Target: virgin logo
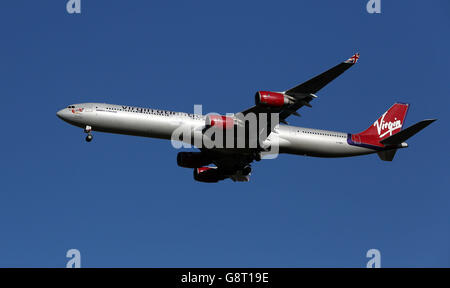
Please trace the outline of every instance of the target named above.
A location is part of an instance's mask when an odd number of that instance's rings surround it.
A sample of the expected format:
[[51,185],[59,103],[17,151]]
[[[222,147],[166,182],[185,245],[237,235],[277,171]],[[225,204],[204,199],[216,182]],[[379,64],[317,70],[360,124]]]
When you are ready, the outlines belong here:
[[391,137],[393,132],[394,131],[398,129],[401,129],[402,125],[401,121],[396,119],[395,117],[393,122],[385,122],[384,119],[387,113],[388,112],[385,112],[380,119],[375,122],[373,126],[376,126],[379,137],[379,138],[383,138],[385,135],[390,134]]
[[82,112],[83,112],[83,108],[77,108],[79,109],[74,109],[70,110],[72,111],[72,113],[76,114]]

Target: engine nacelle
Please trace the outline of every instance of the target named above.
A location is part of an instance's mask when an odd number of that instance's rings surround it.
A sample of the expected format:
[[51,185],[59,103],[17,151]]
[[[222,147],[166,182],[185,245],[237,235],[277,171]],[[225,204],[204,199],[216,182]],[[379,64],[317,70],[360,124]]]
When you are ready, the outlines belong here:
[[224,179],[226,178],[222,176],[219,171],[216,167],[201,167],[199,168],[194,169],[194,179],[197,181],[201,182],[214,183]]
[[280,107],[286,105],[293,104],[294,102],[294,98],[288,95],[286,95],[282,93],[266,91],[258,91],[255,95],[255,104],[258,105],[277,107]]
[[208,127],[216,127],[222,129],[230,129],[234,127],[234,118],[232,117],[217,115],[208,115],[206,116],[205,125]]
[[179,152],[177,155],[177,164],[182,167],[189,168],[196,168],[204,166],[211,164],[212,161],[210,159],[200,152]]

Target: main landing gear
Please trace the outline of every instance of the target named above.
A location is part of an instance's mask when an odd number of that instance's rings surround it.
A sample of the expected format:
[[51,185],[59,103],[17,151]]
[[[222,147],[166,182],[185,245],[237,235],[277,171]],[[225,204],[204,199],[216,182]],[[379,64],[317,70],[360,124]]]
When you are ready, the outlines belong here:
[[93,138],[93,135],[91,133],[92,127],[90,126],[86,126],[86,128],[84,130],[85,133],[89,133],[88,134],[85,139],[87,143],[88,142],[91,142]]

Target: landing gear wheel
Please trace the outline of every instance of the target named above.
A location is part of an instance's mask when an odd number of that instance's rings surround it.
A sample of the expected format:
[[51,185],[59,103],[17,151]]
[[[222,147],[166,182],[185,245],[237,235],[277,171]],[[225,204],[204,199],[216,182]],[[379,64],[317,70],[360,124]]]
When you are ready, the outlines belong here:
[[91,142],[93,138],[93,135],[91,134],[89,134],[87,135],[85,140],[87,141],[85,142]]
[[251,173],[251,168],[250,166],[246,166],[242,171],[242,175],[247,176]]
[[253,159],[256,161],[260,161],[261,159],[261,153],[259,152],[255,152],[253,155]]

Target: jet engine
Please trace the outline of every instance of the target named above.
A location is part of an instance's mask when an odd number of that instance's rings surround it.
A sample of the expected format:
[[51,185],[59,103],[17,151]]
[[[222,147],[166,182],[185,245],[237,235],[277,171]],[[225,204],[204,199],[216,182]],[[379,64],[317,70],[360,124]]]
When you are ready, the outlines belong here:
[[263,91],[258,91],[255,95],[255,104],[258,105],[266,106],[279,107],[286,105],[293,104],[295,99],[291,96],[281,93],[277,92]]
[[196,168],[204,166],[211,164],[212,161],[202,153],[200,152],[179,152],[177,155],[177,164],[182,167],[189,168]]
[[229,129],[234,127],[234,118],[232,117],[217,115],[208,115],[206,116],[205,125],[208,127],[216,127],[222,129]]
[[202,167],[194,169],[194,179],[197,181],[202,182],[213,183],[217,182],[226,178],[226,177],[222,176],[217,167]]

